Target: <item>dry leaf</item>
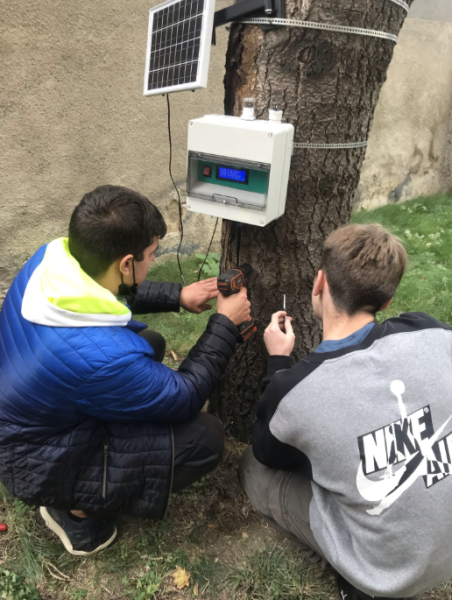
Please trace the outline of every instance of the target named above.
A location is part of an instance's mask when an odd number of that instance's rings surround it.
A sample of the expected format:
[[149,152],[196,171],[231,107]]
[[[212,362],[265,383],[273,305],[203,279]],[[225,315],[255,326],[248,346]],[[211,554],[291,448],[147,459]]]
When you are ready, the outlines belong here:
[[196,583],[193,589],[193,592],[195,596],[198,596],[199,590],[199,585],[200,584]]
[[215,524],[211,523],[209,523],[208,526],[208,528],[215,528]]
[[178,357],[176,353],[172,350],[171,349],[170,354],[171,356],[174,361],[177,361],[178,359]]
[[179,590],[183,589],[185,587],[189,587],[190,581],[190,573],[180,567],[176,564],[176,568],[172,575],[173,581],[176,586]]
[[249,534],[245,532],[242,532],[242,537],[243,539],[247,539],[249,538]]

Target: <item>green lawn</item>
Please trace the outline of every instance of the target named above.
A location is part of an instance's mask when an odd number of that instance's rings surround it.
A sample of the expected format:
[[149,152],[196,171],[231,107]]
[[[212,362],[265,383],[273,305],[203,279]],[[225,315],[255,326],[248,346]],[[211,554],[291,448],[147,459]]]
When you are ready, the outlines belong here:
[[402,240],[409,256],[409,265],[396,294],[393,304],[381,315],[386,318],[408,311],[420,311],[427,312],[439,320],[452,323],[452,302],[450,295],[452,288],[452,197],[443,195],[421,200],[415,200],[398,205],[389,205],[373,211],[362,211],[354,213],[352,223],[365,223],[378,222],[389,229]]
[[[144,315],[137,315],[136,318],[146,323],[150,328],[159,332],[165,337],[167,344],[167,361],[170,365],[174,363],[168,354],[172,349],[178,357],[182,357],[194,345],[206,326],[210,315],[215,311],[216,299],[212,303],[212,310],[196,315],[188,312],[183,309],[178,313],[167,313]],[[176,258],[172,256],[160,263],[152,266],[147,279],[155,281],[166,281],[178,283],[182,283]],[[197,281],[200,268],[203,260],[194,256],[188,256],[180,259],[183,274],[187,285]],[[209,261],[208,268],[201,273],[201,280],[218,274],[219,256],[215,254]]]
[[[36,510],[12,498],[0,487],[0,522],[8,522],[9,532],[0,534],[0,599],[13,600],[101,600],[127,598],[134,600],[156,599],[161,600],[201,599],[218,600],[278,600],[289,599],[324,600],[336,598],[333,573],[308,563],[302,555],[265,525],[257,516],[241,492],[236,475],[237,463],[244,446],[228,438],[224,462],[215,472],[181,493],[172,496],[167,519],[156,523],[133,518],[117,518],[120,536],[116,543],[92,559],[80,559],[65,553],[55,537],[43,525]],[[412,310],[426,311],[439,319],[452,323],[452,301],[449,297],[452,275],[452,197],[440,196],[385,207],[371,212],[354,213],[352,221],[356,223],[380,222],[404,240],[411,262],[395,298],[385,317]],[[209,313],[198,316],[182,311],[178,314],[150,315],[142,318],[153,328],[161,332],[167,339],[167,364],[175,366],[204,330]],[[170,259],[151,268],[150,279],[180,282],[176,261]],[[196,280],[201,260],[195,256],[181,260],[187,283]],[[424,596],[424,600],[449,600],[452,595],[452,586],[448,584]],[[189,586],[178,589],[172,576],[178,565],[190,575]],[[211,276],[216,267],[215,260],[209,266]],[[170,349],[177,354],[177,361],[170,357]]]

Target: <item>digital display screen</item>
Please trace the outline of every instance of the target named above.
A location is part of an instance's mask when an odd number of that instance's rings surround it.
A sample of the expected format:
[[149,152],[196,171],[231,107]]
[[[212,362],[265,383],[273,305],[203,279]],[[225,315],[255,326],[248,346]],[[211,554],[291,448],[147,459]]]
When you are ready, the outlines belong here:
[[246,184],[248,184],[248,170],[240,170],[222,166],[217,166],[217,178],[228,181]]

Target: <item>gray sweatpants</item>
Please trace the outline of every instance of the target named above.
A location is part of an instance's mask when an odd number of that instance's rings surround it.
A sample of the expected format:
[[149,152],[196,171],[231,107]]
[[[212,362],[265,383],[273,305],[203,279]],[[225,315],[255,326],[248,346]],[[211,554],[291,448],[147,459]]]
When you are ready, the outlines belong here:
[[326,561],[315,539],[310,527],[309,512],[309,507],[312,496],[312,489],[310,481],[298,473],[272,469],[261,464],[253,455],[252,448],[248,447],[240,459],[239,474],[242,487],[252,504],[270,526],[298,545],[303,550],[308,553],[308,558],[313,562]]

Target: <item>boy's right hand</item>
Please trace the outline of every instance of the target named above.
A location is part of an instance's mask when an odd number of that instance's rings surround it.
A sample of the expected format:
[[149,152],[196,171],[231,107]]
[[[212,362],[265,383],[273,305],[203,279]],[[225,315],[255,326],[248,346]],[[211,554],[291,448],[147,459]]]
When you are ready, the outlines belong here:
[[227,297],[219,293],[217,300],[217,313],[227,316],[234,324],[238,326],[245,321],[249,320],[251,312],[250,310],[251,304],[247,297],[247,292],[246,288],[242,287],[239,293]]
[[[292,318],[287,316],[286,311],[278,311],[272,315],[271,321],[264,333],[264,341],[269,355],[290,356],[293,350],[295,341],[295,337],[292,326]],[[284,327],[285,332],[281,331]]]

